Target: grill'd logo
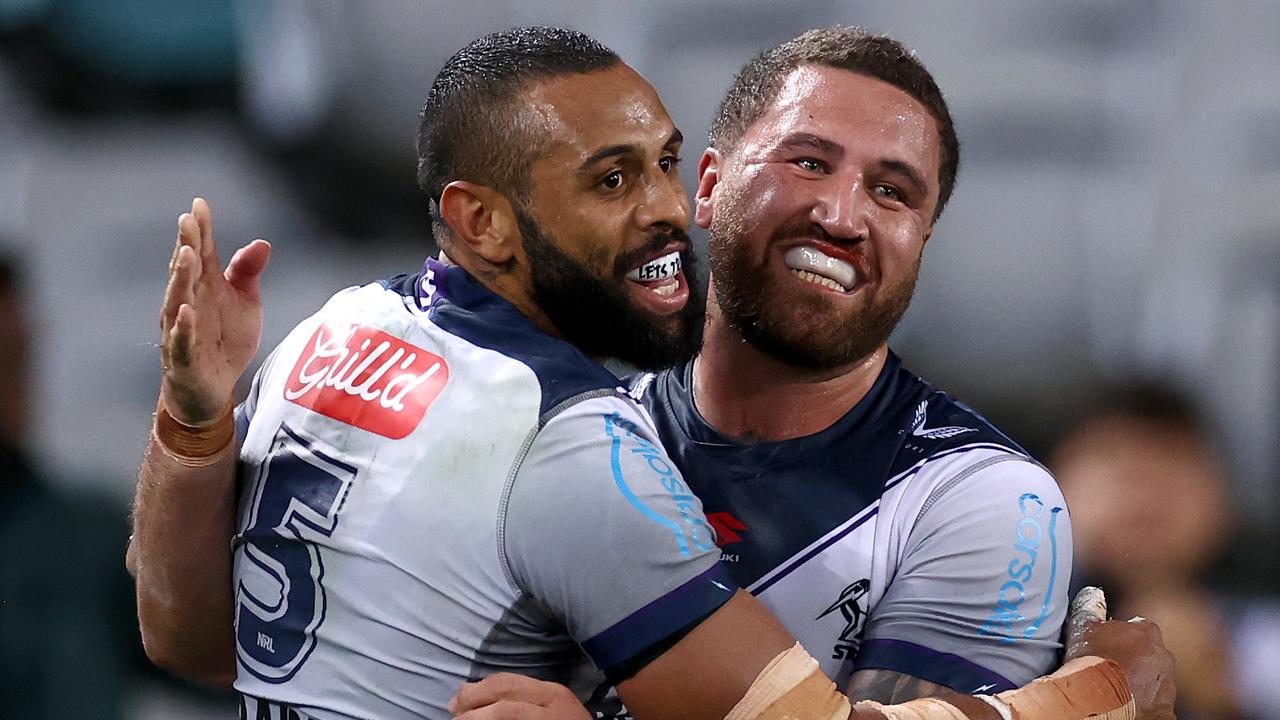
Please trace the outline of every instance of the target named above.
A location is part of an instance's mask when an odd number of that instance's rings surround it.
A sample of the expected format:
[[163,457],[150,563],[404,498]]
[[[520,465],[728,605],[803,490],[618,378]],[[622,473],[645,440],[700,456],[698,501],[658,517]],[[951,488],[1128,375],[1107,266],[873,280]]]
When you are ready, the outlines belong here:
[[861,643],[860,633],[867,610],[866,606],[870,583],[867,577],[849,585],[842,591],[838,599],[814,619],[819,620],[838,610],[846,623],[833,647],[832,659],[851,658],[855,656]]
[[285,399],[323,415],[391,439],[403,439],[416,427],[448,380],[448,368],[442,358],[378,329],[361,325],[339,326],[324,324],[317,329],[294,367],[284,391]]

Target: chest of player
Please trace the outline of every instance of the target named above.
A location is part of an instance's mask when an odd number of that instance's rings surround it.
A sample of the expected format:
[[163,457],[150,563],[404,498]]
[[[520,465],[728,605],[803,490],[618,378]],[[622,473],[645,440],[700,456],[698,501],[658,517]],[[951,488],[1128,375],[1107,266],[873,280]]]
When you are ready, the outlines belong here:
[[880,517],[880,489],[884,483],[883,474],[877,471],[858,476],[848,472],[834,473],[828,468],[802,465],[753,477],[728,475],[722,463],[714,476],[710,467],[685,470],[691,484],[702,499],[707,518],[716,531],[722,561],[739,585],[751,591],[772,611],[833,678],[843,681],[851,671],[866,617],[892,575],[889,556],[877,552],[876,534]]

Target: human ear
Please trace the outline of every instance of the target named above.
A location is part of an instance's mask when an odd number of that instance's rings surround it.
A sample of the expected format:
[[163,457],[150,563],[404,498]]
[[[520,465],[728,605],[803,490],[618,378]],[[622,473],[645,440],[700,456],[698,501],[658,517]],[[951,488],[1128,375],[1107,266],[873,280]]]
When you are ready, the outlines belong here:
[[700,158],[698,170],[698,183],[695,193],[695,221],[698,226],[705,229],[710,227],[713,215],[714,201],[713,192],[718,182],[718,177],[722,159],[720,153],[714,148],[707,148]]
[[459,179],[446,185],[439,200],[441,217],[451,230],[454,241],[462,246],[466,252],[494,266],[505,266],[514,256],[520,235],[514,209],[505,195],[485,186]]

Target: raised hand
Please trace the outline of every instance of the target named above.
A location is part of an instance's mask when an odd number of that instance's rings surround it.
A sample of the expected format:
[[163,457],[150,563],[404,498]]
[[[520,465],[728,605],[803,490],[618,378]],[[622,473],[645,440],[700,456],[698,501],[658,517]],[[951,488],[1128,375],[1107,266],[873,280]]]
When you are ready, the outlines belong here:
[[181,424],[198,427],[214,423],[225,415],[231,406],[235,384],[253,359],[261,338],[263,314],[258,280],[269,262],[271,247],[266,241],[258,239],[237,250],[223,272],[214,240],[210,208],[202,198],[193,200],[191,212],[179,216],[177,240],[169,267],[170,274],[160,320],[163,374],[160,399],[168,413]]
[[1171,720],[1175,718],[1173,705],[1176,695],[1174,676],[1174,657],[1165,646],[1160,629],[1154,622],[1141,618],[1134,618],[1128,621],[1106,620],[1106,602],[1100,589],[1087,587],[1081,590],[1071,604],[1071,614],[1067,623],[1066,661],[1089,655],[1098,656],[1114,661],[1125,673],[1135,700],[1138,719]]

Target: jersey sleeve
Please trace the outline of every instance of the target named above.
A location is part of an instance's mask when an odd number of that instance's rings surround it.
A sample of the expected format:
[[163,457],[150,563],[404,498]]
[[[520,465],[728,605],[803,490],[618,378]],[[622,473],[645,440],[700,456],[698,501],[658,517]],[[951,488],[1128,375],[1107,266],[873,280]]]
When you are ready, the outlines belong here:
[[948,477],[939,481],[914,517],[900,565],[883,598],[870,612],[855,669],[879,668],[904,673],[966,693],[1001,691],[1022,685],[1050,669],[1057,659],[1061,629],[1066,614],[1072,557],[1072,535],[1065,502],[1054,479],[1045,469],[1022,456],[1000,455],[958,468],[948,465]]
[[719,552],[701,506],[657,440],[656,433],[630,401],[599,397],[579,404],[551,419],[536,435],[510,484],[500,544],[513,582],[570,635],[612,680],[633,673],[732,597],[737,588],[718,561]]
[[256,411],[260,395],[263,379],[269,375],[274,364],[275,359],[281,348],[277,346],[266,357],[253,375],[246,398],[234,409],[235,432],[235,440],[238,446],[243,443],[250,424]]

